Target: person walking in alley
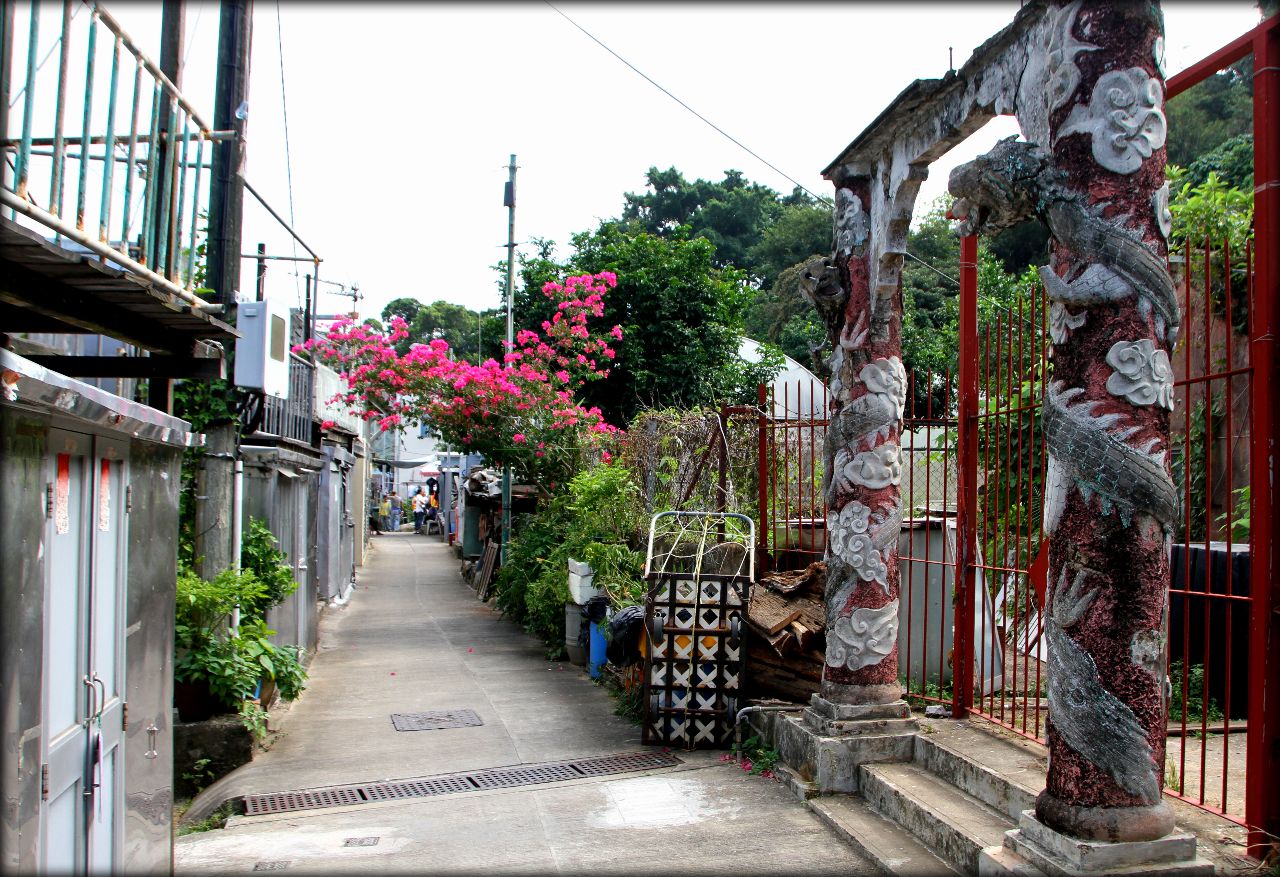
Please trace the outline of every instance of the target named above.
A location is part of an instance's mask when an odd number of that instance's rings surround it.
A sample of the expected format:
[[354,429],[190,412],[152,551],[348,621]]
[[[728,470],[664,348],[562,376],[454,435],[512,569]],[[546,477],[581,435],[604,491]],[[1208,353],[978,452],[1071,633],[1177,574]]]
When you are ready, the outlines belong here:
[[390,502],[390,531],[394,533],[400,531],[402,509],[401,500],[394,489],[387,495]]
[[384,494],[380,503],[378,512],[380,520],[381,528],[385,530],[391,529],[391,513],[392,503],[390,494]]
[[414,534],[420,534],[421,532],[429,501],[425,488],[420,486],[412,498],[412,506],[414,518]]

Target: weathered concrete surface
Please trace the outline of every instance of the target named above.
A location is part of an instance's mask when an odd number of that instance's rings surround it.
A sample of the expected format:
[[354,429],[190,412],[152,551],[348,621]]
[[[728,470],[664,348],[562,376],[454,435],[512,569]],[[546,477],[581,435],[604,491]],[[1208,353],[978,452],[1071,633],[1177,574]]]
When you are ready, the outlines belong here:
[[[310,688],[282,719],[282,736],[272,749],[220,782],[208,802],[241,795],[641,750],[639,728],[613,714],[614,701],[574,666],[544,661],[542,646],[486,606],[459,580],[455,558],[437,540],[404,534],[379,538],[351,603],[322,619],[322,650],[312,665]],[[874,869],[778,782],[748,776],[714,752],[677,753],[685,764],[665,771],[497,791],[484,791],[264,817],[234,817],[226,829],[178,838],[174,866],[177,874],[251,871],[256,863],[289,861],[288,871],[505,872],[642,872],[665,860],[682,873],[803,872],[870,874]],[[419,732],[395,732],[388,715],[439,708],[473,708],[486,723],[481,727]],[[345,847],[346,838],[379,837],[374,846]]]
[[836,795],[815,799],[808,804],[814,812],[858,850],[872,859],[883,874],[907,877],[933,877],[937,875],[952,875],[961,873],[935,854],[932,850],[907,830],[876,812],[863,800],[854,796]]

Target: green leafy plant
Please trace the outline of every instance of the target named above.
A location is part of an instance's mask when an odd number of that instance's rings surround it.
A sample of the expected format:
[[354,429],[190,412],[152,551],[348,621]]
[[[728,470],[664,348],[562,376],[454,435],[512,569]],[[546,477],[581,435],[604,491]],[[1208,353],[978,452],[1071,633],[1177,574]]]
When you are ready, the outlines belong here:
[[[1174,722],[1182,721],[1184,717],[1188,721],[1199,721],[1218,722],[1225,718],[1215,699],[1205,697],[1205,689],[1204,668],[1202,664],[1193,664],[1185,668],[1181,659],[1170,663],[1169,676],[1171,691],[1168,720]],[[1186,679],[1184,698],[1184,675]]]
[[768,745],[757,735],[753,735],[739,745],[732,747],[730,755],[723,757],[728,760],[737,760],[742,769],[752,775],[759,775],[769,778],[773,778],[773,769],[780,759],[779,751]]
[[209,768],[210,758],[201,758],[193,762],[190,769],[182,773],[182,779],[188,783],[199,792],[208,786],[216,777],[216,772]]
[[268,732],[266,723],[268,714],[259,703],[253,700],[246,699],[240,703],[238,711],[243,725],[253,735],[256,740],[261,740],[265,738]]
[[242,539],[241,558],[241,568],[254,574],[264,588],[261,600],[250,605],[241,604],[242,613],[252,616],[264,616],[268,609],[280,604],[297,590],[286,554],[277,548],[278,541],[265,522],[257,518],[250,518]]
[[185,824],[180,824],[177,832],[179,836],[219,829],[223,828],[230,816],[237,815],[237,802],[233,799],[224,803],[208,817],[195,823]]

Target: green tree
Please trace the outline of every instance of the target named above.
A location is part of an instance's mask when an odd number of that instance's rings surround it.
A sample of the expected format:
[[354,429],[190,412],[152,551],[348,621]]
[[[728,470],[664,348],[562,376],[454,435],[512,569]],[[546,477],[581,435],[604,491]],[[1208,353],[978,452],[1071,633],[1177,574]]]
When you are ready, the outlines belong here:
[[648,191],[640,194],[625,193],[622,219],[635,229],[663,237],[676,235],[681,227],[688,227],[690,236],[707,238],[714,246],[713,263],[720,268],[734,266],[755,274],[749,253],[761,240],[764,230],[780,217],[785,205],[775,190],[761,184],[750,183],[740,171],[729,169],[720,183],[698,179],[690,184],[674,166],[663,172],[652,166],[646,174]]
[[1249,57],[1211,76],[1168,101],[1165,108],[1168,122],[1167,150],[1169,163],[1185,167],[1234,137],[1252,132],[1252,85],[1253,59]]
[[679,227],[662,236],[628,229],[617,223],[604,223],[595,231],[576,234],[571,242],[575,251],[562,265],[554,262],[551,241],[540,241],[537,255],[521,258],[521,281],[514,297],[516,327],[540,331],[542,321],[550,319],[552,306],[540,291],[545,281],[566,273],[614,272],[618,278],[617,288],[605,299],[604,323],[623,326],[623,338],[614,344],[617,353],[608,378],[588,384],[582,391],[585,404],[598,406],[612,424],[625,426],[641,408],[689,407],[755,399],[755,385],[775,372],[780,360],[775,356],[758,365],[745,364],[736,356],[742,335],[742,315],[752,293],[741,270],[716,266],[711,241],[692,235],[687,227]]

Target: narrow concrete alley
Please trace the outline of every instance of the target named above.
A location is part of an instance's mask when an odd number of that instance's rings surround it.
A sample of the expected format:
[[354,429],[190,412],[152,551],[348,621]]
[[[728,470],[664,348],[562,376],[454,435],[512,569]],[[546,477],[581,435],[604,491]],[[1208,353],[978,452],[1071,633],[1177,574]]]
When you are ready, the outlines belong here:
[[[378,537],[350,603],[325,615],[306,693],[280,718],[280,733],[271,749],[210,787],[196,806],[242,796],[643,751],[639,727],[614,714],[614,700],[576,666],[545,660],[543,646],[481,602],[461,579],[453,553],[435,538],[391,533]],[[642,772],[269,815],[232,817],[225,828],[178,838],[174,869],[180,874],[287,870],[292,872],[379,871],[572,873],[677,871],[683,874],[768,872],[866,874],[874,870],[778,782],[745,774],[736,764],[720,762],[721,751],[675,752],[681,764]],[[393,728],[391,714],[473,709],[483,725],[406,733]]]

